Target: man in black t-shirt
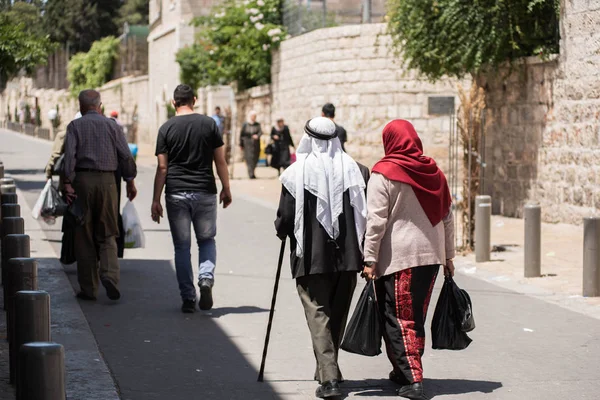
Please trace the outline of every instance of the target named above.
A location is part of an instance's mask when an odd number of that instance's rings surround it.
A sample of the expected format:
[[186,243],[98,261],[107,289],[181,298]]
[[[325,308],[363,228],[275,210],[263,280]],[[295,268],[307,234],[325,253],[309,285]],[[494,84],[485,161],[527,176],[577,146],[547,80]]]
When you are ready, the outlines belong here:
[[331,120],[335,124],[336,128],[336,133],[341,143],[342,148],[345,152],[345,144],[347,141],[347,132],[342,126],[335,123],[335,107],[332,103],[328,103],[323,106],[322,111],[322,116],[327,118]]
[[159,128],[156,150],[158,164],[154,186],[154,197],[151,210],[153,221],[160,223],[163,211],[160,201],[163,188],[166,183],[166,208],[175,250],[175,268],[183,303],[182,310],[185,314],[195,312],[196,292],[190,255],[191,243],[191,226],[193,226],[199,250],[199,281],[200,294],[199,309],[208,310],[213,306],[212,291],[216,261],[216,246],[217,188],[213,171],[213,161],[222,185],[220,201],[226,209],[232,202],[223,140],[216,123],[212,118],[195,113],[193,109],[196,99],[192,88],[187,85],[179,85],[174,92],[173,105],[177,114]]

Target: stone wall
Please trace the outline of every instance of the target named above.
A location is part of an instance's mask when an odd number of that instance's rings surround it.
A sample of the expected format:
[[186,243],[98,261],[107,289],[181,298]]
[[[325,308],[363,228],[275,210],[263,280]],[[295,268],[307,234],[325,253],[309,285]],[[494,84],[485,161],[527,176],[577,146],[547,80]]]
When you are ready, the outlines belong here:
[[153,133],[149,131],[149,126],[151,115],[148,109],[149,105],[148,98],[148,75],[137,77],[126,77],[109,82],[99,89],[102,97],[102,101],[105,108],[105,114],[108,116],[112,110],[119,112],[119,119],[122,124],[134,127],[135,133],[133,136],[134,141],[138,143],[147,143],[153,140]]
[[492,75],[478,77],[477,84],[486,89],[485,161],[485,194],[492,195],[493,205],[493,213],[514,217],[521,217],[524,203],[535,198],[533,191],[538,173],[538,157],[547,120],[547,114],[552,109],[553,80],[557,65],[556,61],[544,62],[535,58],[529,58],[511,68],[502,69]]
[[554,83],[553,102],[553,110],[548,115],[548,119],[539,156],[539,171],[537,185],[537,194],[542,205],[543,216],[546,221],[558,222],[581,223],[583,218],[597,211],[600,207],[600,28],[600,0],[563,0],[562,14],[560,63]]
[[[276,115],[284,117],[296,139],[301,135],[304,124],[309,118],[321,115],[321,105],[331,101],[336,107],[336,122],[345,127],[349,136],[348,152],[370,167],[382,155],[381,132],[386,123],[393,119],[400,118],[411,120],[422,138],[426,153],[438,159],[443,168],[447,167],[450,120],[448,116],[428,115],[428,98],[432,96],[456,96],[458,81],[446,79],[434,84],[421,79],[412,71],[408,71],[396,62],[389,49],[390,37],[384,34],[385,24],[363,24],[321,29],[284,41],[279,51],[275,53],[272,69],[273,119]],[[469,82],[462,82],[467,87],[471,86]]]
[[[23,78],[10,81],[5,91],[0,94],[0,120],[7,120],[7,106],[10,111],[12,121],[14,121],[14,111],[16,107],[19,115],[27,102],[33,110],[36,103],[41,107],[42,127],[52,129],[51,122],[48,117],[48,112],[58,105],[62,123],[58,130],[64,130],[79,110],[77,101],[67,90],[41,89],[35,89],[32,78]],[[148,127],[151,114],[148,109],[148,76],[127,77],[109,82],[99,89],[107,116],[114,110],[119,112],[119,118],[123,124],[130,125],[137,120],[137,142],[147,142],[152,140]]]
[[560,56],[552,62],[526,60],[513,66],[511,74],[504,70],[498,78],[479,78],[479,83],[487,88],[487,146],[486,191],[493,196],[494,212],[509,216],[521,216],[524,203],[531,200],[541,203],[543,220],[550,222],[581,223],[583,218],[597,212],[600,207],[600,29],[600,1],[576,0],[562,0]]

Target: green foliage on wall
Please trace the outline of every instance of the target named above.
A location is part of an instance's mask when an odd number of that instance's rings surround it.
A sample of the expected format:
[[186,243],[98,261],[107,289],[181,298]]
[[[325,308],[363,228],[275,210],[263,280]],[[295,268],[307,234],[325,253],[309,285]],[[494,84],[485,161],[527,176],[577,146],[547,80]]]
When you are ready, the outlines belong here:
[[94,42],[89,52],[85,53],[79,53],[73,56],[69,62],[68,67],[68,79],[70,83],[70,91],[75,97],[81,90],[88,89],[94,89],[99,87],[110,80],[112,73],[114,63],[119,54],[120,40],[114,37],[110,36]]
[[27,104],[25,105],[24,114],[24,121],[22,121],[26,124],[31,124],[31,119],[32,121],[31,114],[31,108],[29,104]]
[[35,124],[37,127],[41,127],[42,125],[41,113],[41,109],[39,105],[37,105],[35,109]]
[[270,83],[271,75],[271,50],[277,47],[287,34],[281,22],[281,5],[279,0],[248,0],[242,1],[226,0],[215,9],[212,16],[198,18],[193,22],[200,31],[193,45],[182,49],[177,54],[177,60],[181,67],[181,80],[196,89],[202,86],[224,84],[236,82],[239,90]]
[[393,44],[398,56],[402,57],[408,67],[419,71],[431,80],[436,80],[446,75],[460,77],[466,74],[475,74],[489,68],[494,68],[506,62],[533,55],[546,56],[559,51],[559,22],[560,0],[486,0],[476,1],[450,0],[388,0],[388,30],[393,39]]
[[56,116],[54,120],[52,120],[52,125],[54,129],[56,129],[60,127],[61,122],[61,118],[59,106],[57,103],[56,108]]

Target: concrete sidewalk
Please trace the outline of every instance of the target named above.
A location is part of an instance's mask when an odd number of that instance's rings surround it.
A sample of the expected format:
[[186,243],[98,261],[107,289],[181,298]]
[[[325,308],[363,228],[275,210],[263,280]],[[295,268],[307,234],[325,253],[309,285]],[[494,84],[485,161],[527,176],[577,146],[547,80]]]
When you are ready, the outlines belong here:
[[[43,187],[44,181],[39,180],[37,168],[30,168],[26,166],[44,164],[47,159],[34,152],[28,152],[32,148],[50,149],[50,143],[27,137],[18,137],[24,147],[17,151],[7,143],[5,135],[0,130],[0,158],[4,163],[6,175],[17,180],[19,202],[25,225],[25,234],[30,235],[31,257],[38,259],[38,288],[50,293],[51,313],[51,329],[52,341],[62,344],[65,348],[65,364],[67,375],[67,395],[69,399],[104,400],[115,400],[119,399],[114,381],[98,348],[92,332],[87,321],[78,304],[75,293],[63,268],[57,258],[57,253],[48,237],[47,232],[60,233],[61,222],[51,225],[35,220],[31,215],[32,202],[26,200],[37,196]],[[13,388],[2,388],[4,377],[3,363],[9,351],[0,345],[0,390],[4,393],[10,393]],[[0,323],[0,337],[5,334]],[[60,243],[60,236],[53,241]],[[4,394],[0,394],[0,399],[4,399]]]

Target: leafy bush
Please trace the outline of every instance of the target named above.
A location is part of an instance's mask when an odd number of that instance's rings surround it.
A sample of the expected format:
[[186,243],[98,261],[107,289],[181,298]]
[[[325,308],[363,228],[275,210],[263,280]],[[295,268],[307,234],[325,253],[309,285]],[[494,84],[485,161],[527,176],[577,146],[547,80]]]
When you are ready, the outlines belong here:
[[24,123],[27,124],[31,124],[32,120],[31,115],[31,108],[29,104],[26,104],[24,110]]
[[166,104],[167,118],[169,119],[175,116],[176,116],[176,110],[170,102],[167,102]]
[[60,127],[61,123],[61,118],[59,106],[57,103],[56,108],[56,116],[54,120],[52,120],[52,125],[54,129],[58,129]]
[[89,52],[85,53],[78,53],[71,58],[68,65],[68,79],[70,83],[70,91],[75,97],[81,90],[98,88],[110,80],[113,70],[113,65],[119,54],[120,42],[118,38],[109,36],[93,43]]
[[177,60],[181,68],[181,80],[196,89],[200,86],[237,83],[240,90],[259,85],[270,83],[271,75],[271,49],[276,48],[286,35],[285,29],[281,23],[280,0],[225,0],[219,7],[215,8],[212,16],[196,18],[193,22],[199,30],[195,43],[191,46],[181,49],[177,54]]
[[42,125],[41,113],[41,109],[39,105],[36,105],[35,110],[35,124],[37,127],[41,127]]
[[526,56],[539,55],[543,56],[559,52],[559,0],[487,0],[473,1],[451,0],[390,0],[388,4],[388,30],[393,39],[393,45],[398,55],[402,57],[409,68],[418,70],[431,80],[436,80],[445,75],[461,77],[468,73],[475,74],[482,71],[489,66],[493,68],[507,62]]

